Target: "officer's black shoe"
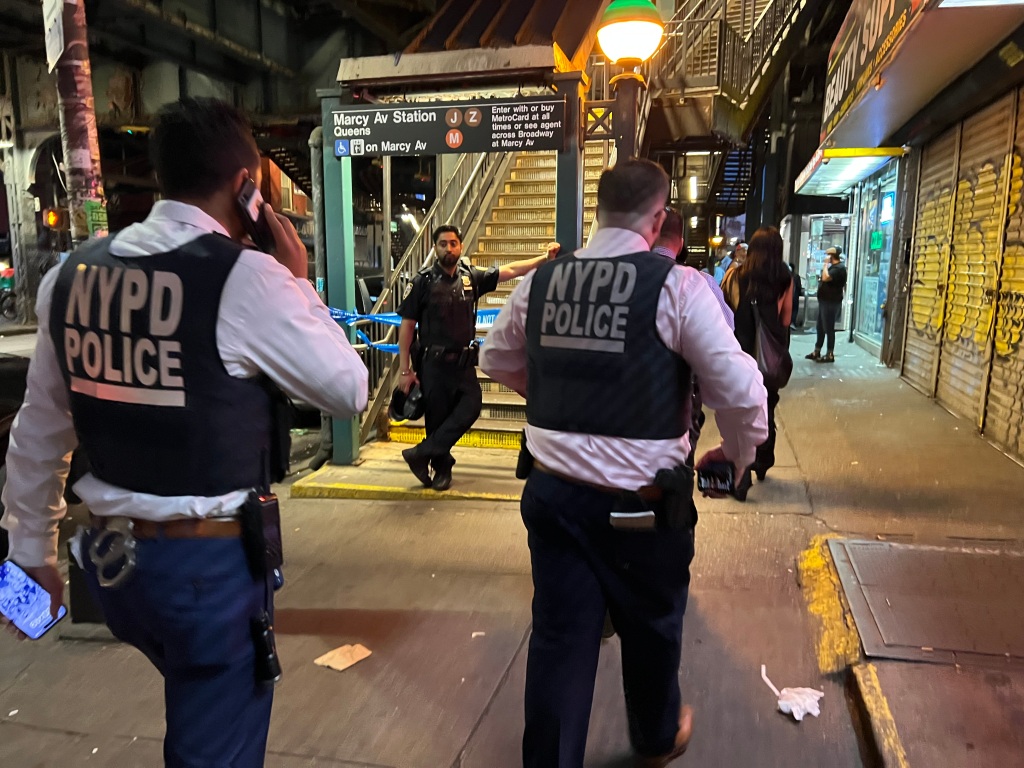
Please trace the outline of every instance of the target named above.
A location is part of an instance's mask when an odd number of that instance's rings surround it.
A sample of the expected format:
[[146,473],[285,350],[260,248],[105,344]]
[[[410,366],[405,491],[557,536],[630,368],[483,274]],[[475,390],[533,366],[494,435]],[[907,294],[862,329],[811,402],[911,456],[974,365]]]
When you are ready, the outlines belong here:
[[436,468],[431,486],[435,491],[445,491],[451,486],[452,480],[452,467],[440,468]]
[[431,487],[432,481],[429,469],[429,459],[419,456],[415,452],[415,448],[410,448],[402,451],[402,455],[412,472],[424,487]]

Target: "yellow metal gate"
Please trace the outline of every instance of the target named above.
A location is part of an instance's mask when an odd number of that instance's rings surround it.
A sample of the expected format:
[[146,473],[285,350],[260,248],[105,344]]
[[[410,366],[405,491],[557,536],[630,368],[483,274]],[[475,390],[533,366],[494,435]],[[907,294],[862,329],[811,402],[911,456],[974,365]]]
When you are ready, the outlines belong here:
[[995,310],[995,296],[1002,256],[1011,142],[1015,123],[1016,94],[1009,95],[965,121],[961,133],[958,176],[952,233],[952,239],[936,398],[953,412],[969,419],[981,428],[991,359],[991,340]]
[[934,394],[939,355],[939,341],[943,321],[944,301],[949,260],[951,216],[959,139],[959,128],[954,128],[926,147],[922,153],[913,249],[913,276],[909,299],[908,319],[902,373],[907,381],[930,397]]
[[998,286],[990,388],[986,406],[984,429],[986,435],[1018,456],[1024,456],[1024,350],[1021,345],[1024,328],[1024,192],[1022,155],[1024,155],[1024,93],[1018,97],[1018,111],[1012,157],[1012,166],[1002,267]]

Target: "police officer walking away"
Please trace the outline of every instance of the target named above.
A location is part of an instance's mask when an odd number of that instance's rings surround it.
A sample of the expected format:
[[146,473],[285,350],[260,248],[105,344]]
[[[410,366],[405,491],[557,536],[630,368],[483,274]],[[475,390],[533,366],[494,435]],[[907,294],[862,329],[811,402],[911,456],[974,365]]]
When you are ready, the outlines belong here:
[[[528,274],[555,253],[555,243],[548,254],[481,271],[461,260],[462,240],[459,228],[445,224],[432,232],[436,261],[415,277],[410,291],[397,310],[403,319],[399,335],[400,361],[400,388],[407,394],[414,384],[421,386],[425,411],[425,440],[402,454],[414,475],[426,486],[442,492],[450,487],[455,461],[450,450],[479,417],[482,407],[482,392],[476,373],[478,350],[476,343],[476,308],[480,297],[495,290],[498,284]],[[419,360],[413,361],[411,352],[419,323]]]
[[86,244],[42,281],[37,306],[39,329],[25,400],[11,433],[3,524],[11,533],[11,557],[50,592],[55,615],[64,593],[57,567],[58,523],[67,511],[62,496],[72,449],[85,450],[92,468],[74,488],[92,512],[92,526],[77,539],[88,582],[114,635],[140,649],[164,676],[166,711],[165,762],[166,766],[263,766],[272,702],[271,681],[279,675],[272,635],[273,561],[281,543],[274,531],[276,502],[267,492],[287,467],[287,426],[274,416],[281,389],[339,418],[350,417],[367,406],[367,370],[307,280],[307,254],[290,223],[256,198],[251,211],[263,215],[273,241],[274,256],[246,247],[240,193],[260,186],[260,158],[247,120],[231,106],[212,99],[186,99],[161,109],[151,137],[151,153],[162,195],[147,219],[114,236]]
[[661,768],[683,753],[692,733],[692,708],[682,706],[679,684],[682,621],[687,599],[696,514],[692,498],[693,471],[683,466],[688,454],[688,389],[692,373],[700,379],[705,403],[715,411],[723,443],[703,456],[698,468],[722,461],[742,470],[754,460],[755,447],[767,438],[766,393],[754,361],[739,348],[702,276],[649,252],[661,228],[670,181],[660,166],[646,161],[625,161],[604,173],[598,185],[598,228],[588,248],[545,265],[518,286],[496,320],[482,353],[481,368],[490,376],[527,397],[527,443],[535,461],[522,494],[521,511],[528,533],[535,592],[526,681],[523,761],[526,768],[581,768],[583,761],[606,607],[620,637],[630,738],[640,767]]

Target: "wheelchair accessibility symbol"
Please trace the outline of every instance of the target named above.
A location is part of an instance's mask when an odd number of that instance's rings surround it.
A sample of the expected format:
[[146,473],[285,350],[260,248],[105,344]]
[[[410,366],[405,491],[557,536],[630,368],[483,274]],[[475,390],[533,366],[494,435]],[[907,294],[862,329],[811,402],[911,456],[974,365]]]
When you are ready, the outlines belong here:
[[350,140],[343,139],[335,140],[335,153],[336,157],[346,157],[350,156]]

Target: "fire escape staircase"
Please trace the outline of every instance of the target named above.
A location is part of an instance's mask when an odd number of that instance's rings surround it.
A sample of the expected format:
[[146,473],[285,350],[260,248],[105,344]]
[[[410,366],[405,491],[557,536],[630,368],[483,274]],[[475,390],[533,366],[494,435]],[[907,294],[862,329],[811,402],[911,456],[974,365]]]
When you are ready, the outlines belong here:
[[777,79],[792,56],[804,30],[824,0],[687,0],[666,25],[664,43],[643,69],[649,85],[641,121],[645,129],[641,144],[645,155],[681,154],[690,151],[709,151],[727,155],[719,165],[716,179],[700,202],[726,206],[731,211],[742,210],[742,203],[751,187],[753,157],[749,152],[731,153],[744,145]]

